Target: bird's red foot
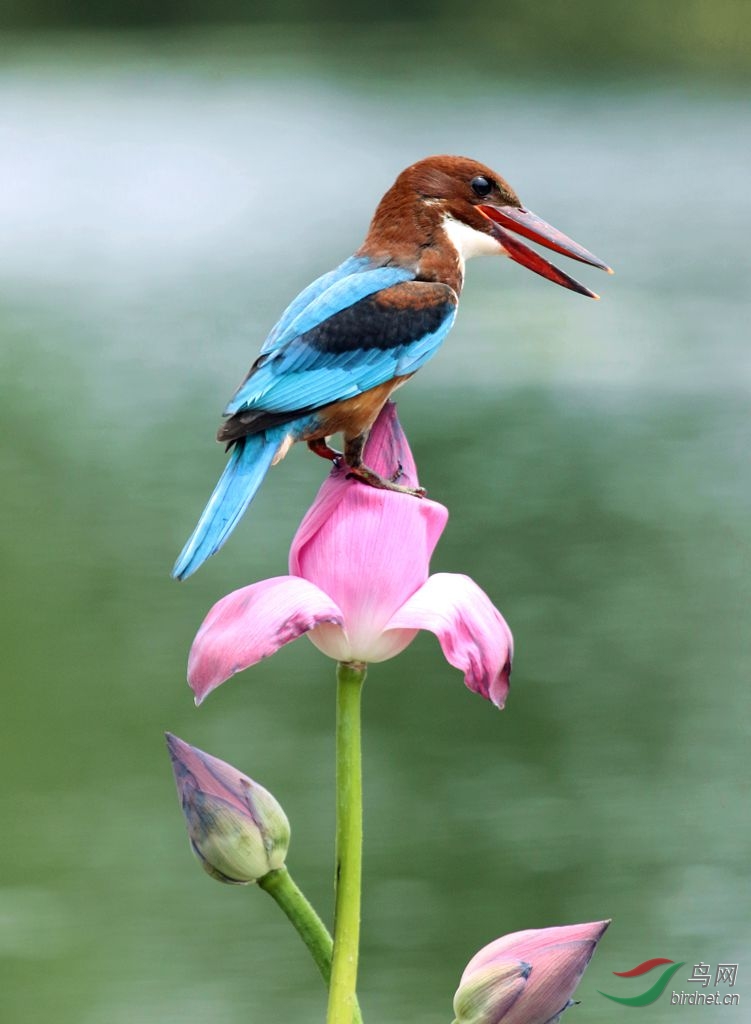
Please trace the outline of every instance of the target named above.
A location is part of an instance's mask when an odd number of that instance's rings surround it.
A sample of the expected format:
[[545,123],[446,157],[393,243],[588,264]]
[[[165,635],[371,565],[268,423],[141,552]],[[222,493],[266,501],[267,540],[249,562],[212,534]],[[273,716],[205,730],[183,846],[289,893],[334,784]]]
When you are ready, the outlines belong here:
[[340,468],[344,463],[344,457],[342,453],[330,447],[326,442],[324,438],[318,438],[307,442],[309,449],[317,455],[332,462],[336,468]]

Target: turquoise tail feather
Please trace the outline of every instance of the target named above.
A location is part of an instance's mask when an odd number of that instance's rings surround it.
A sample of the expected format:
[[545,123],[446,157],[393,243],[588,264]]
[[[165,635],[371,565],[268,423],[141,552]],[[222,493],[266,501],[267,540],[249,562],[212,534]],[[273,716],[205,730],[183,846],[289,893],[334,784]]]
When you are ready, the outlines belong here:
[[288,430],[284,427],[244,437],[235,443],[226,466],[194,530],[173,567],[172,577],[179,580],[187,579],[212,555],[221,548],[258,491]]

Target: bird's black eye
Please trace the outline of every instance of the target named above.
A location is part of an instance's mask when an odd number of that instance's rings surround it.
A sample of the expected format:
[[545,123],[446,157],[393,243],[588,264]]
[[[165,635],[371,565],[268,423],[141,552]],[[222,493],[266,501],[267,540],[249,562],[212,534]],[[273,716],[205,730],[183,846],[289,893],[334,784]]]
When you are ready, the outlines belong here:
[[481,198],[487,197],[492,190],[493,186],[491,182],[484,176],[477,176],[471,180],[471,186],[476,195]]

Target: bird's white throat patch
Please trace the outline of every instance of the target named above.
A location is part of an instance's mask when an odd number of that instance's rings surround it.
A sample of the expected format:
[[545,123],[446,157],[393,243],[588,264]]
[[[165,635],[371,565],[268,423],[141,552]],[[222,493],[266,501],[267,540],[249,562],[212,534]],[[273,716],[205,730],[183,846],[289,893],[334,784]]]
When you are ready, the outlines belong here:
[[443,228],[449,240],[456,250],[463,266],[464,261],[474,256],[503,254],[505,251],[499,242],[487,233],[477,230],[464,223],[449,216],[445,216],[443,222]]

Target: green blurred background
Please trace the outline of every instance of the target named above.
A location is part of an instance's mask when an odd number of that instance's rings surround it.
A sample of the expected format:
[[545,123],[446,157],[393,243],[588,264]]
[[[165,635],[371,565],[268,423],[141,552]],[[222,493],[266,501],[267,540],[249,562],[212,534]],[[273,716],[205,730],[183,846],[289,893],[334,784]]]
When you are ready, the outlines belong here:
[[[0,344],[4,705],[1,732],[0,988],[4,1022],[70,1024],[322,1021],[325,993],[300,944],[264,893],[215,885],[189,855],[162,737],[165,728],[246,770],[278,795],[294,824],[290,870],[329,917],[333,821],[333,666],[304,639],[222,688],[196,711],[184,681],[187,648],[208,607],[227,590],[285,570],[288,544],[326,469],[301,449],[276,470],[225,550],[184,586],[168,572],[225,461],[212,439],[220,411],[280,311],[299,288],[359,245],[376,201],[403,166],[434,151],[470,154],[503,172],[532,209],[616,266],[615,279],[582,269],[576,275],[604,294],[593,304],[499,260],[472,263],[457,325],[442,353],[400,394],[399,407],[426,487],[452,514],[432,567],[472,574],[510,619],[518,651],[510,701],[502,714],[466,690],[429,635],[420,637],[399,660],[372,668],[365,693],[366,865],[361,991],[367,1021],[412,1024],[447,1021],[458,974],[478,947],[508,930],[613,916],[614,923],[583,982],[570,1021],[741,1021],[751,992],[749,908],[749,416],[749,5],[743,1],[508,3],[493,6],[278,4],[51,4],[5,3],[0,13]],[[612,976],[654,955],[688,962],[672,984],[685,990],[693,963],[738,962],[739,1008],[617,1007],[596,993],[644,989]]]

